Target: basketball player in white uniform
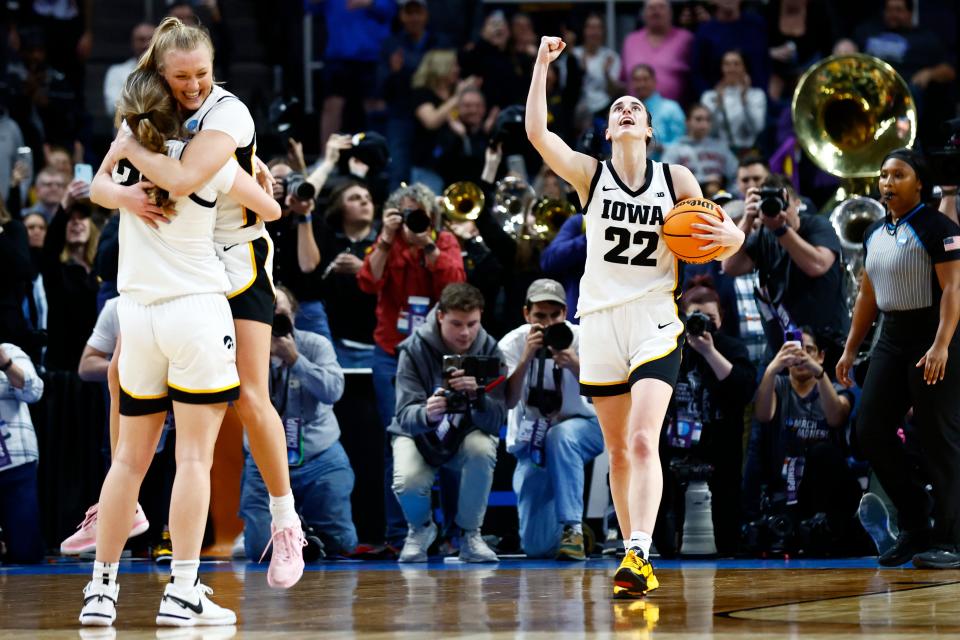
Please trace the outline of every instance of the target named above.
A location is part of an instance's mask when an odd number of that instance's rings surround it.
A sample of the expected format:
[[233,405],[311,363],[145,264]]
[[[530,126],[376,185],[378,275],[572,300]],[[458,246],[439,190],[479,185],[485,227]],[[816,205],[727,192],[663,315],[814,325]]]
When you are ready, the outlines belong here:
[[[575,187],[584,206],[588,256],[581,286],[578,313],[581,319],[581,393],[593,397],[610,460],[610,485],[627,552],[615,576],[613,593],[616,598],[638,598],[659,585],[649,562],[649,547],[662,491],[662,474],[658,454],[660,432],[679,370],[683,326],[676,307],[677,261],[661,239],[663,219],[678,201],[703,195],[692,173],[685,167],[650,161],[645,148],[654,131],[642,101],[629,95],[617,99],[610,109],[606,136],[612,143],[612,159],[603,162],[572,150],[560,137],[547,130],[546,80],[548,66],[563,50],[566,44],[558,37],[542,37],[526,106],[526,133],[549,167]],[[743,234],[726,215],[723,222],[704,215],[695,237],[704,239],[706,248],[725,247],[716,260],[734,254],[743,241]]]
[[[228,402],[238,398],[240,382],[236,368],[234,323],[225,295],[231,285],[213,244],[218,199],[225,193],[275,218],[280,216],[279,205],[231,158],[204,187],[171,203],[175,212],[169,223],[154,227],[121,207],[118,311],[123,347],[119,355],[120,419],[119,439],[113,463],[102,488],[99,504],[96,559],[92,581],[87,585],[80,620],[83,625],[109,626],[115,620],[119,588],[116,582],[117,565],[132,522],[140,486],[155,452],[167,411],[172,407],[177,423],[177,471],[171,496],[170,527],[173,549],[172,576],[161,602],[157,624],[174,626],[235,624],[236,614],[211,602],[197,574],[209,503],[212,451]],[[132,129],[158,146],[166,139],[165,148],[171,158],[180,158],[185,143],[168,138],[181,129],[161,79],[152,72],[136,71],[128,79],[117,108],[122,128]],[[106,159],[97,172],[119,185],[131,186],[141,182],[141,173],[125,160],[111,166]],[[100,201],[102,180],[92,185],[92,197]]]
[[[261,472],[270,495],[273,553],[266,577],[272,587],[287,588],[299,581],[303,571],[302,548],[305,542],[291,492],[284,426],[269,397],[269,371],[274,292],[272,281],[272,245],[257,209],[248,209],[226,196],[220,203],[214,239],[231,285],[228,297],[235,322],[238,372],[241,380],[240,397],[234,405],[245,428],[252,455]],[[185,130],[194,136],[180,159],[148,151],[130,136],[119,132],[109,155],[125,159],[174,196],[187,195],[209,179],[233,155],[246,172],[272,182],[268,170],[254,171],[263,165],[255,157],[256,139],[253,120],[246,106],[237,97],[213,83],[213,46],[205,31],[168,17],[156,29],[149,48],[138,62],[138,68],[160,74],[185,121]],[[144,201],[134,186],[126,196],[132,212],[156,224],[164,224],[164,214]]]

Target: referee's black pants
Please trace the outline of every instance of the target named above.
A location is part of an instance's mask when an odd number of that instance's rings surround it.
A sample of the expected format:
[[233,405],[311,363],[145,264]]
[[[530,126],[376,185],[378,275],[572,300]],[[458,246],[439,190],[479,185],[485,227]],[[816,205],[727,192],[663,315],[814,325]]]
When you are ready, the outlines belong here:
[[[932,344],[936,329],[928,313],[921,319],[910,311],[886,315],[880,339],[872,354],[864,385],[857,423],[857,434],[860,447],[898,511],[900,530],[917,530],[927,528],[931,511],[935,518],[934,543],[960,545],[960,346],[951,344],[945,378],[931,386],[923,381],[923,369],[915,366]],[[903,444],[896,434],[911,406],[916,434],[924,451],[925,471],[933,487],[933,504],[925,491],[921,477],[912,469]]]

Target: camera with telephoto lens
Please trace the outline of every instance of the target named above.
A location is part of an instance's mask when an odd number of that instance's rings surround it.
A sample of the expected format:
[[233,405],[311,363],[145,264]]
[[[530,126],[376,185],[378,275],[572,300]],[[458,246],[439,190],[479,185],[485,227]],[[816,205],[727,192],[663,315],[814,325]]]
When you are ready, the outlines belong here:
[[564,321],[547,327],[540,330],[543,334],[543,345],[558,351],[566,350],[572,343],[573,339],[573,335],[572,331]]
[[431,225],[431,219],[428,213],[421,208],[404,209],[400,212],[403,218],[404,225],[413,233],[418,234],[427,231]]
[[272,326],[272,337],[282,337],[290,335],[293,333],[293,325],[288,315],[275,313]]
[[443,395],[447,401],[446,414],[464,414],[472,404],[475,409],[482,410],[483,396],[483,389],[487,383],[497,378],[500,374],[500,361],[498,357],[471,355],[467,356],[457,355],[445,355],[442,366],[444,372],[445,384],[449,384],[451,376],[457,370],[463,370],[463,377],[475,377],[478,387],[476,400],[471,400],[467,393],[450,389],[443,389]]
[[686,326],[686,330],[689,335],[698,337],[708,333],[712,334],[717,331],[717,327],[711,318],[700,311],[694,311],[687,317]]
[[762,214],[768,217],[775,217],[787,209],[787,200],[785,191],[780,188],[772,186],[763,186],[759,192],[760,200],[759,207]]
[[287,195],[291,195],[295,198],[302,201],[308,201],[313,199],[316,194],[316,190],[313,184],[307,181],[302,173],[292,172],[282,179],[282,184],[283,190],[281,198],[281,205],[286,199]]
[[788,552],[794,548],[796,541],[796,523],[793,511],[786,503],[786,497],[778,493],[771,497],[763,487],[761,502],[761,513],[760,517],[743,525],[743,542],[747,551],[755,553],[766,552],[776,554]]

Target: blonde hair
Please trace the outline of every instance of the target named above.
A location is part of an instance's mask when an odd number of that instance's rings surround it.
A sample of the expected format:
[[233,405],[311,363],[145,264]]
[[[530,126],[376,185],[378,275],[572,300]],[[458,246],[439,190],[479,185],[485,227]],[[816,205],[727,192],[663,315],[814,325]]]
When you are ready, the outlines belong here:
[[426,53],[412,78],[411,87],[415,89],[424,87],[436,90],[441,80],[447,78],[457,61],[456,51],[452,49],[435,49]]
[[[124,121],[136,139],[143,147],[153,152],[164,154],[166,142],[177,137],[181,131],[180,119],[162,78],[155,72],[136,69],[128,76],[118,101],[114,125],[119,128]],[[154,189],[151,195],[158,206],[164,206],[169,200],[167,193],[159,189]]]
[[214,47],[208,32],[200,26],[187,25],[176,17],[168,17],[163,19],[155,30],[147,49],[139,59],[136,70],[157,72],[162,75],[164,60],[167,53],[173,50],[191,51],[201,46],[206,46],[210,54],[211,63],[214,57]]

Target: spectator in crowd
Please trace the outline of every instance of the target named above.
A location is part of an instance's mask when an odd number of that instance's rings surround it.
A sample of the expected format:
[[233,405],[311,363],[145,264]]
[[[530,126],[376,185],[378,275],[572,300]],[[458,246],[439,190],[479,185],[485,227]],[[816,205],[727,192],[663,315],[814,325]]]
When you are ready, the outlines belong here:
[[712,20],[712,16],[708,8],[708,2],[700,0],[695,0],[688,2],[683,2],[680,6],[675,19],[675,24],[679,27],[695,34],[700,26]]
[[34,186],[37,198],[36,204],[22,211],[24,217],[33,213],[38,213],[42,215],[47,223],[51,223],[52,217],[56,214],[65,195],[65,188],[69,177],[49,165],[38,173]]
[[489,108],[498,107],[502,109],[511,105],[523,102],[528,82],[527,67],[521,67],[516,64],[508,48],[510,37],[510,28],[502,11],[496,10],[489,13],[484,21],[479,40],[465,46],[461,59],[463,67],[462,74],[467,77],[478,76],[482,81],[479,85],[483,91]]
[[358,283],[358,276],[366,256],[373,251],[377,236],[375,221],[375,209],[369,189],[357,180],[350,180],[338,186],[331,194],[324,220],[320,221],[318,239],[321,255],[321,289],[326,305],[338,360],[343,368],[372,368],[373,362],[377,297],[361,290]]
[[795,512],[796,520],[813,518],[818,513],[826,514],[829,538],[811,541],[809,546],[822,551],[835,550],[835,546],[829,543],[841,539],[850,531],[862,492],[859,482],[847,465],[843,444],[853,401],[852,393],[830,379],[824,367],[825,352],[812,329],[805,327],[802,332],[802,343],[786,342],[766,368],[757,390],[754,410],[756,419],[762,423],[759,442],[751,442],[749,454],[758,458],[748,462],[748,466],[759,465],[761,478],[768,486],[767,496],[774,508]]
[[[293,328],[297,300],[281,285],[277,290],[275,313],[286,320],[286,326],[279,328],[275,322],[271,348],[271,399],[281,416],[286,430],[292,489],[298,510],[307,524],[319,533],[327,556],[352,552],[358,543],[353,521],[350,498],[355,478],[347,456],[339,441],[340,428],[332,406],[339,400],[344,390],[344,376],[331,343],[323,336]],[[245,551],[248,558],[254,558],[270,542],[271,532],[268,490],[252,457],[246,454],[240,511],[244,524]]]
[[665,472],[664,504],[669,506],[661,511],[660,520],[669,526],[655,528],[661,537],[656,546],[663,553],[676,553],[683,523],[677,516],[682,511],[684,472],[673,467],[679,462],[681,467],[706,463],[713,468],[708,480],[711,493],[715,544],[720,555],[731,555],[737,552],[740,535],[740,494],[745,406],[751,401],[755,385],[756,371],[742,342],[720,331],[724,323],[719,298],[709,278],[702,276],[693,280],[681,298],[681,309],[687,319],[687,331],[679,377],[667,415],[663,468]]
[[[26,288],[24,304],[25,310],[24,314],[34,332],[46,331],[47,325],[47,302],[41,273],[43,250],[48,225],[43,216],[37,212],[24,217],[23,224],[27,233],[30,259],[33,276],[31,282]],[[28,351],[35,352],[39,345],[33,343]]]
[[49,225],[45,239],[41,271],[49,307],[48,320],[49,341],[44,365],[50,370],[75,371],[87,339],[96,321],[96,298],[98,286],[92,269],[97,249],[99,230],[90,217],[89,184],[81,181],[73,181],[66,190],[60,206]]
[[481,90],[476,87],[468,87],[460,93],[457,107],[449,116],[445,127],[439,131],[437,143],[437,169],[445,184],[466,180],[478,183],[483,167],[486,147],[499,110],[495,108],[487,113],[486,100]]
[[[74,158],[65,146],[57,144],[45,144],[43,149],[46,166],[50,167],[62,174],[69,183],[74,174]],[[82,155],[82,148],[78,150],[75,144],[73,152]]]
[[768,29],[767,36],[771,69],[771,75],[768,92],[772,101],[790,100],[797,78],[815,61],[830,54],[836,38],[835,24],[825,3],[821,0],[775,0],[767,5],[766,21]]
[[673,143],[685,135],[686,131],[684,114],[682,109],[676,101],[664,97],[657,92],[657,78],[653,67],[644,63],[639,63],[631,70],[631,82],[635,96],[641,100],[646,108],[654,128],[654,135],[648,148],[651,159],[658,160],[665,146]]
[[[8,206],[18,206],[20,199],[19,187],[16,190],[15,195],[17,203],[10,202],[11,186],[19,186],[19,180],[14,181],[14,170],[17,163],[19,148],[24,147],[24,139],[20,128],[16,121],[10,117],[5,102],[6,98],[0,98],[0,200],[9,202]],[[32,167],[26,168],[32,171]]]
[[598,111],[605,110],[613,99],[624,91],[619,81],[621,73],[621,63],[619,53],[605,46],[606,33],[604,19],[598,13],[590,13],[585,20],[583,28],[583,44],[573,48],[572,53],[579,63],[584,73],[581,101],[578,111],[587,117]]
[[535,57],[539,41],[530,15],[523,12],[516,12],[510,20],[510,49],[514,58],[514,62],[522,68],[526,68],[528,59]]
[[741,52],[744,63],[751,71],[746,85],[766,89],[769,79],[769,54],[766,36],[767,30],[763,18],[756,14],[742,11],[742,0],[715,0],[716,10],[713,19],[699,26],[696,32],[693,50],[694,95],[701,95],[721,82],[724,76],[725,52],[737,49]]
[[[382,229],[372,251],[366,255],[357,279],[360,290],[377,296],[376,312],[377,324],[374,332],[373,379],[378,411],[385,430],[391,423],[397,407],[395,380],[397,376],[397,345],[425,321],[427,312],[448,284],[465,280],[465,274],[459,245],[453,235],[445,231],[435,232],[436,197],[430,189],[418,183],[394,191],[384,205]],[[389,544],[399,546],[405,534],[405,520],[391,489],[393,478],[393,451],[388,440],[386,444],[384,473],[387,526],[386,539]]]
[[[733,182],[737,172],[738,163],[728,144],[708,136],[712,128],[712,113],[705,105],[697,103],[688,108],[686,123],[686,134],[669,144],[664,143],[665,148],[661,160],[665,163],[680,164],[690,169],[701,185],[720,176],[725,185]],[[657,132],[661,130],[658,125]]]
[[25,292],[29,290],[36,271],[32,263],[27,232],[22,222],[13,218],[0,201],[0,272],[3,276],[0,280],[0,340],[7,342],[17,341],[21,344],[27,344],[29,330],[22,308],[22,303]]
[[[281,218],[268,224],[267,229],[273,241],[274,252],[273,261],[273,282],[289,287],[297,295],[302,296],[296,316],[296,324],[299,329],[332,339],[327,316],[314,276],[321,260],[321,256],[312,222],[315,203],[314,194],[304,197],[299,197],[295,191],[287,188],[289,178],[295,171],[282,160],[271,161],[270,172],[276,181],[273,186],[274,197],[281,205]],[[328,153],[336,138],[332,136],[327,144]]]
[[37,470],[39,454],[36,434],[27,405],[38,402],[42,397],[44,384],[26,353],[14,344],[6,342],[0,344],[0,527],[3,531],[7,549],[6,561],[12,563],[40,563],[45,553],[41,525]]
[[[555,557],[559,559],[582,560],[586,559],[582,526],[584,482],[584,465],[604,451],[603,438],[593,406],[579,393],[579,327],[565,321],[567,307],[564,288],[555,280],[541,279],[531,284],[523,312],[527,322],[506,334],[499,344],[508,372],[506,402],[509,410],[506,440],[507,451],[517,456],[517,463],[512,485],[517,496],[521,546],[529,557]],[[554,337],[563,334],[570,342]]]
[[105,113],[108,117],[112,117],[115,111],[117,103],[127,77],[134,69],[140,56],[146,51],[150,43],[155,28],[152,23],[144,22],[135,25],[131,32],[131,48],[133,56],[122,62],[111,65],[107,70],[104,78],[103,93]]
[[635,88],[629,74],[640,63],[648,64],[655,70],[659,92],[666,98],[676,101],[685,101],[688,86],[694,37],[689,31],[674,27],[672,23],[672,10],[670,0],[648,0],[644,5],[641,15],[644,27],[627,35],[623,43],[622,54],[621,80],[626,81],[628,94],[634,95]]
[[751,87],[745,59],[739,50],[729,50],[723,54],[722,69],[722,76],[715,88],[705,91],[701,97],[701,101],[713,114],[714,136],[726,144],[736,153],[740,154],[754,147],[759,135],[764,129],[766,118],[766,96],[763,89]]
[[438,193],[443,190],[444,183],[438,172],[437,151],[439,130],[447,124],[465,89],[479,86],[480,78],[473,76],[461,80],[456,52],[451,49],[427,51],[413,78],[411,101],[413,105],[416,122],[413,144],[411,177],[413,181],[421,183]]
[[919,138],[927,144],[942,144],[940,128],[940,123],[954,115],[955,96],[951,89],[956,77],[956,71],[940,36],[928,30],[916,27],[913,22],[914,0],[885,0],[881,17],[868,20],[856,30],[855,39],[862,52],[884,59],[910,84],[912,94],[917,103]]
[[322,4],[325,21],[328,26],[326,48],[324,54],[324,89],[326,96],[324,100],[321,121],[321,143],[325,144],[330,135],[339,131],[358,131],[364,129],[364,114],[378,109],[377,68],[383,42],[389,34],[389,29],[396,7],[395,0],[330,0]]
[[431,15],[425,0],[403,0],[398,3],[401,32],[388,36],[383,44],[378,71],[378,83],[387,106],[387,136],[390,152],[390,188],[395,189],[403,182],[409,181],[411,162],[410,148],[414,140],[414,107],[410,90],[413,76],[427,52],[436,49],[449,49],[452,44],[445,33],[439,33],[428,27],[431,21]]
[[[466,374],[463,368],[445,370],[444,355],[476,356],[502,360],[496,341],[481,327],[481,316],[484,306],[483,296],[474,286],[464,283],[456,283],[445,287],[436,306],[415,331],[398,349],[400,356],[397,372],[397,414],[389,427],[394,455],[393,487],[408,523],[408,532],[399,562],[426,562],[428,549],[437,536],[437,528],[431,515],[430,491],[439,468],[444,467],[460,472],[460,486],[456,524],[463,532],[460,545],[460,560],[467,562],[496,562],[498,558],[482,538],[480,532],[492,482],[497,453],[498,432],[506,417],[503,384],[481,391],[481,386],[487,382]],[[465,406],[456,408],[461,399]]]
[[584,217],[582,213],[576,213],[567,219],[551,242],[544,249],[540,258],[540,266],[544,275],[554,277],[562,283],[566,293],[567,320],[574,324],[579,324],[576,312],[580,282],[584,272],[586,260],[586,241]]

